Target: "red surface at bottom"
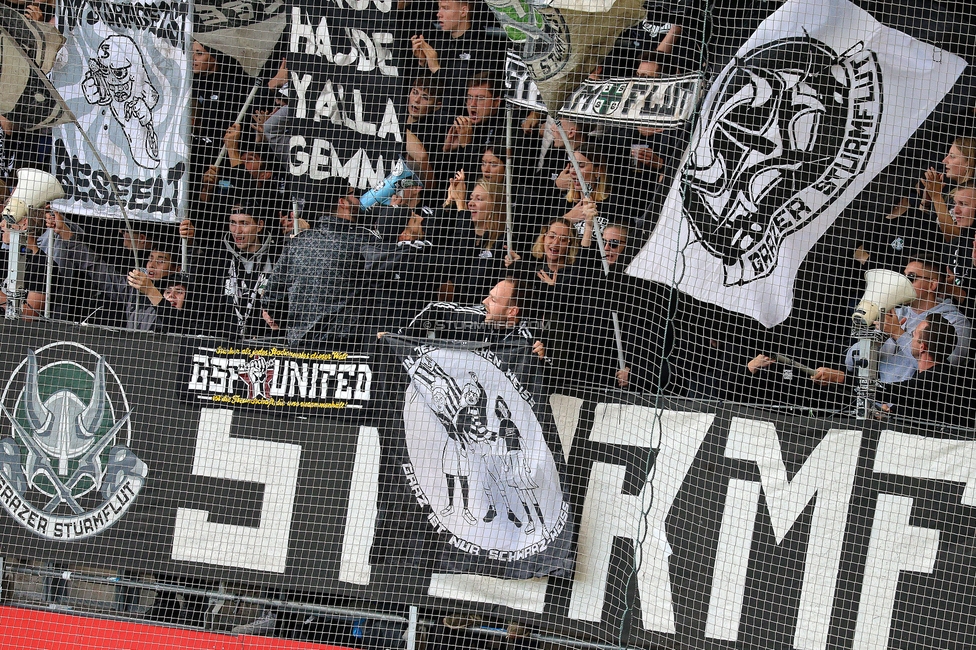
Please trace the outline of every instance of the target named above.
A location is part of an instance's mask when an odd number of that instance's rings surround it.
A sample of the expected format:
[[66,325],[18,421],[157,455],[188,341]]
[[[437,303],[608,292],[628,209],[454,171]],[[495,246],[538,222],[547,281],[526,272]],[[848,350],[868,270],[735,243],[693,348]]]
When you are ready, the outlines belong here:
[[47,611],[1,606],[0,611],[0,646],[5,650],[331,650],[349,650],[341,647],[252,636],[237,636],[71,615]]

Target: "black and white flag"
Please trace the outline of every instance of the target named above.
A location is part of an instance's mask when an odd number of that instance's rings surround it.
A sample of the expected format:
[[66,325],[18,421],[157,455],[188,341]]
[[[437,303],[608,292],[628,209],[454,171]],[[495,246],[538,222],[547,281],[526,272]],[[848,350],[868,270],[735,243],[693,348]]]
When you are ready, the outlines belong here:
[[47,77],[65,40],[53,25],[32,20],[8,6],[0,6],[0,114],[21,128],[31,130],[50,127],[70,121],[73,117],[64,102]]
[[637,277],[672,284],[691,296],[755,318],[767,327],[780,323],[791,313],[796,272],[806,255],[851,200],[893,159],[905,143],[951,88],[966,65],[965,60],[885,26],[847,0],[790,0],[763,22],[714,81],[705,98],[700,119],[652,236],[627,270]]
[[[640,0],[488,0],[488,4],[510,40],[520,48],[516,58],[526,67],[534,83],[534,88],[527,89],[533,100],[539,99],[554,114],[610,51],[617,37],[623,30],[636,24],[647,14]],[[508,73],[510,87],[512,74]],[[525,99],[519,104],[527,105]],[[516,89],[516,97],[521,93]]]
[[67,195],[55,204],[59,209],[73,213],[121,217],[120,202],[134,218],[172,222],[182,218],[187,182],[189,113],[191,76],[187,55],[192,28],[188,4],[165,2],[137,4],[75,0],[59,4],[58,21],[67,39],[63,61],[54,67],[53,83],[77,118],[77,123],[65,125],[54,132],[54,170]]
[[[568,575],[571,569],[570,542],[573,528],[565,488],[564,460],[547,402],[538,400],[536,372],[542,365],[524,342],[493,345],[385,337],[405,371],[401,382],[391,382],[392,400],[402,407],[402,418],[387,435],[394,465],[410,501],[394,500],[404,512],[385,513],[384,519],[396,522],[412,561],[444,573],[472,573],[510,579]],[[411,534],[402,535],[411,519],[414,523]]]
[[194,5],[194,39],[207,47],[215,49],[231,57],[239,63],[248,75],[258,77],[272,53],[286,25],[286,6],[283,0],[198,0]]
[[404,135],[400,120],[405,111],[394,38],[395,4],[387,1],[338,3],[294,0],[289,13],[287,62],[294,98],[291,103],[292,121],[288,170],[295,188],[301,188],[306,200],[305,209],[320,210],[326,207],[315,205],[318,187],[324,180],[335,177],[346,178],[351,186],[363,190],[380,184],[404,153]]

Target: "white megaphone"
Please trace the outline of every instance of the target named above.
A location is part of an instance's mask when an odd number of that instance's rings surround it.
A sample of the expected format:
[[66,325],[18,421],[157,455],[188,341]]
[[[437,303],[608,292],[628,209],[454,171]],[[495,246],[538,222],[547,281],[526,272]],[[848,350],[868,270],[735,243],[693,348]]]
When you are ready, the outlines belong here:
[[872,326],[882,313],[890,308],[910,302],[917,297],[915,290],[910,280],[903,274],[887,270],[872,270],[865,273],[867,288],[852,317],[856,325],[867,327]]
[[27,216],[30,209],[44,206],[48,202],[65,196],[65,192],[61,184],[52,174],[37,169],[26,168],[18,170],[18,182],[7,204],[2,213],[2,219],[10,224],[16,224]]

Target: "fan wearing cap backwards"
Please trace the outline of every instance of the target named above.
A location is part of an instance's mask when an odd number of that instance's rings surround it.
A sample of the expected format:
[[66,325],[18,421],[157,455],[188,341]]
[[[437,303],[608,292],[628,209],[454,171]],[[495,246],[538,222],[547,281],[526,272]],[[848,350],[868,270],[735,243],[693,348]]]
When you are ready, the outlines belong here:
[[[313,347],[326,342],[348,345],[360,340],[366,328],[362,285],[366,271],[363,250],[364,244],[377,238],[356,222],[360,212],[358,199],[345,179],[333,177],[316,186],[316,193],[322,214],[314,220],[315,226],[302,232],[285,247],[272,272],[262,298],[263,318],[273,330],[284,329],[290,346],[304,346]],[[305,212],[315,212],[307,202],[304,207]],[[278,306],[286,302],[288,306],[286,314]]]
[[[226,216],[227,230],[217,245],[204,246],[196,257],[200,258],[199,271],[192,276],[197,285],[205,288],[204,308],[210,312],[214,333],[234,339],[242,339],[266,336],[272,333],[262,317],[261,296],[267,284],[280,250],[275,240],[264,227],[272,215],[272,209],[260,203],[244,200],[231,200],[223,212]],[[194,225],[186,219],[180,227],[181,237],[193,241],[196,233]]]

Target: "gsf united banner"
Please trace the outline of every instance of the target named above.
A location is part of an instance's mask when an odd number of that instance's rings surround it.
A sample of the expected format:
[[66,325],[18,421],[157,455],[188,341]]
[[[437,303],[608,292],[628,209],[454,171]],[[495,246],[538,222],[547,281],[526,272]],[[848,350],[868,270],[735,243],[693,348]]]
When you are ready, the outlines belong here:
[[257,345],[250,347],[200,345],[191,348],[186,353],[189,358],[188,380],[186,384],[187,395],[194,401],[220,405],[251,406],[279,410],[302,410],[325,411],[363,408],[370,401],[372,377],[368,356],[340,350],[315,352],[290,350],[282,348]]
[[[54,131],[54,172],[65,189],[67,197],[57,202],[57,208],[74,213],[121,216],[120,202],[135,218],[177,222],[186,197],[188,149],[187,145],[190,75],[186,54],[191,31],[188,3],[164,1],[149,3],[115,3],[105,0],[69,0],[59,3],[58,18],[67,40],[63,54],[64,63],[54,68],[53,83],[77,118],[78,124],[67,124]],[[82,133],[86,134],[99,156],[95,154]],[[112,182],[119,195],[113,198]]]
[[[402,389],[394,382],[393,402],[402,405],[402,417],[392,420],[403,428],[388,435],[400,478],[423,515],[408,544],[413,545],[418,562],[446,572],[483,574],[508,578],[526,578],[547,575],[567,575],[571,569],[569,505],[565,496],[563,459],[546,402],[538,401],[537,372],[542,371],[542,362],[531,354],[526,343],[468,347],[443,342],[417,344],[417,340],[387,336],[409,379]],[[409,521],[408,513],[390,513],[390,520]]]
[[361,189],[372,187],[388,175],[402,153],[403,137],[400,121],[403,95],[395,54],[392,0],[378,0],[355,2],[317,2],[297,0],[292,4],[288,23],[289,45],[287,57],[294,100],[291,105],[293,122],[290,144],[290,172],[297,184],[306,187],[306,200],[314,197],[315,183],[331,177],[345,177],[352,186]]
[[962,59],[885,26],[847,0],[790,0],[763,22],[714,81],[707,94],[696,130],[652,236],[627,271],[635,276],[671,284],[694,297],[752,317],[769,327],[786,319],[792,308],[792,293],[797,270],[805,256],[845,207],[894,156],[950,89],[966,65]]

